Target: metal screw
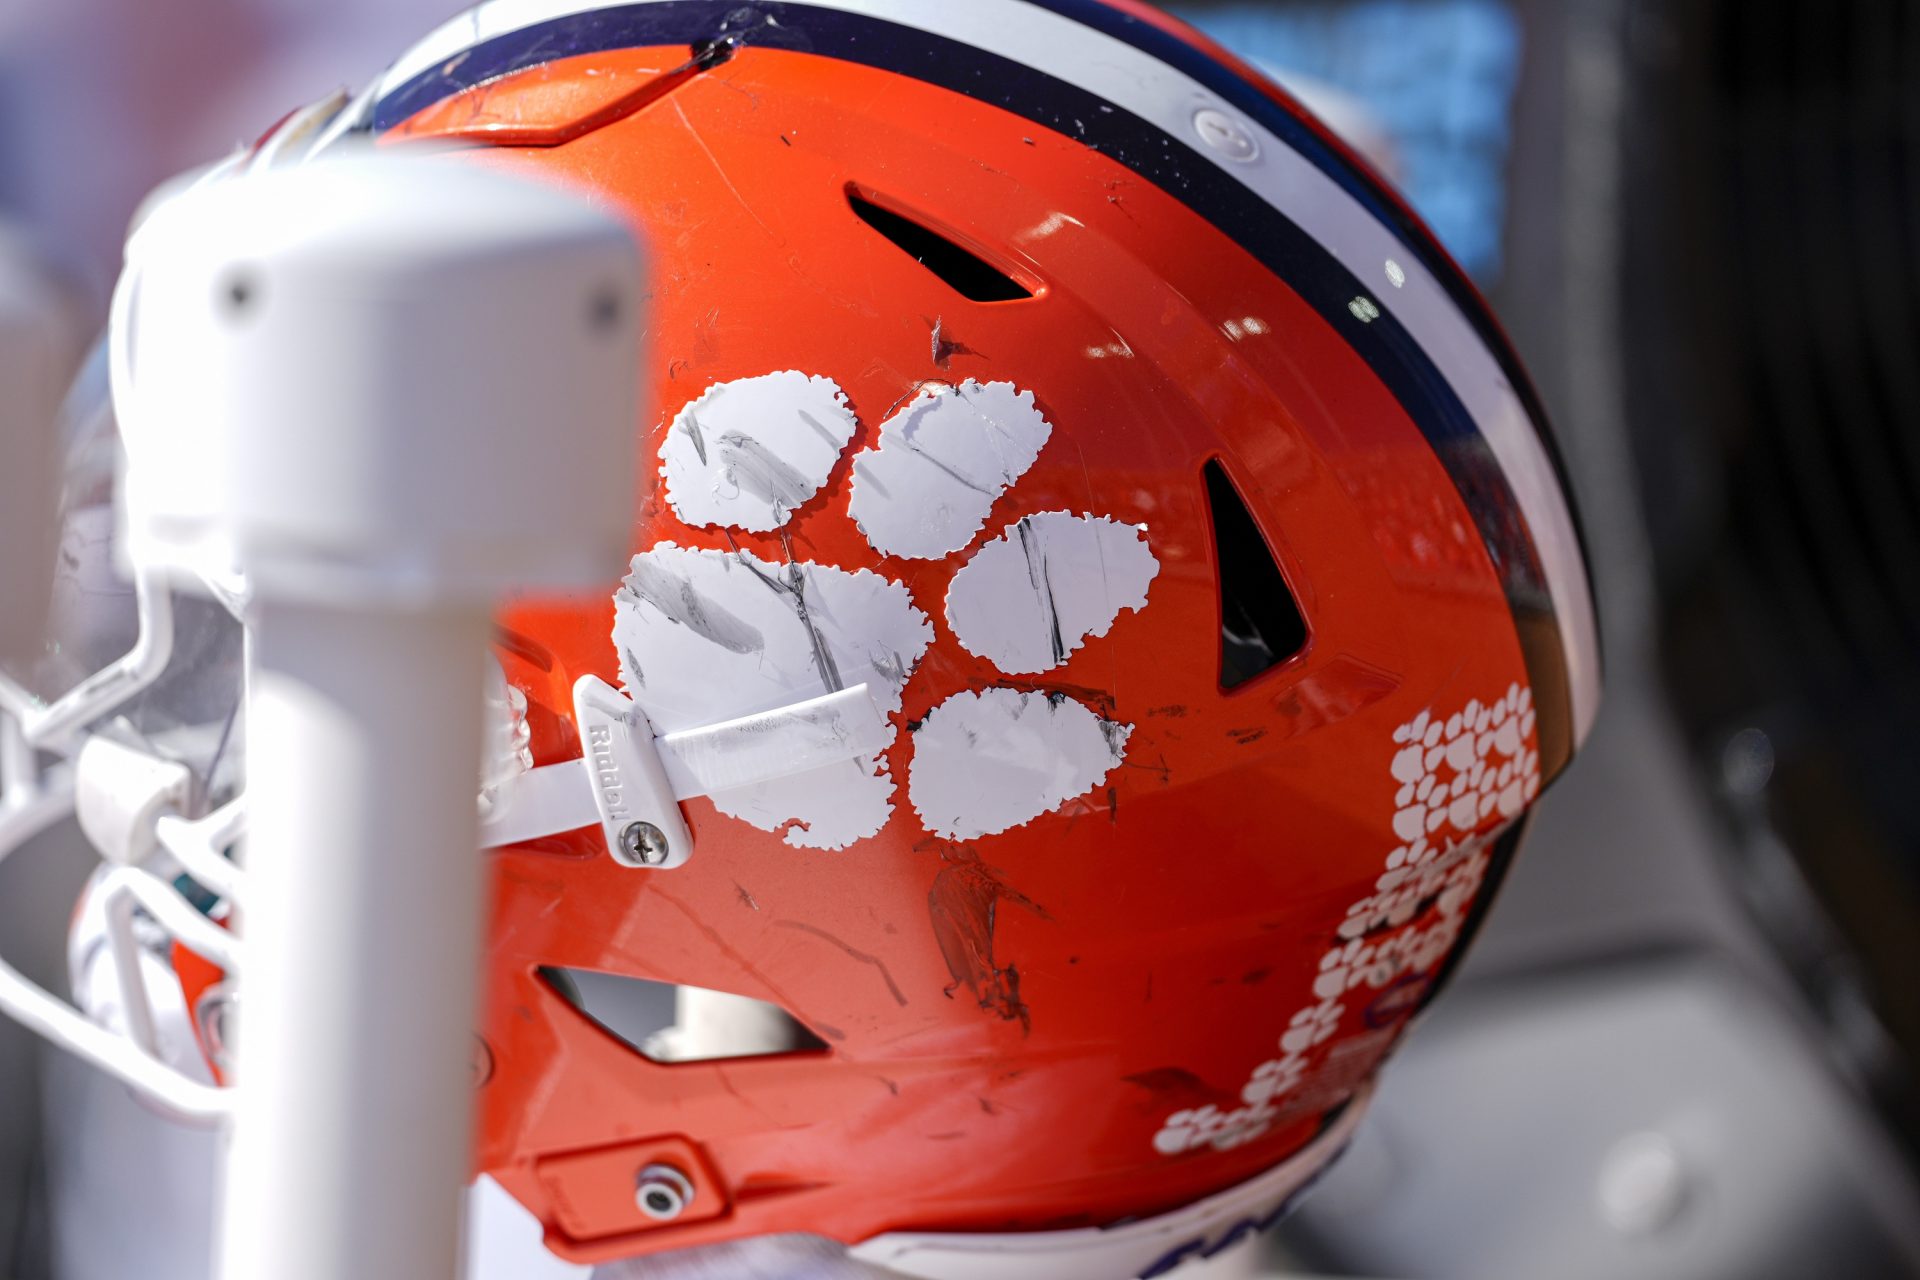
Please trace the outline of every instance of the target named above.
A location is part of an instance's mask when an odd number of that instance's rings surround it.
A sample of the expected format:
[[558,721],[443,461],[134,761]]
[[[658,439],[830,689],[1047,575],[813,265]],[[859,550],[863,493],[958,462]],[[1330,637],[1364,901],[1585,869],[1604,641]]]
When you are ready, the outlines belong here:
[[669,856],[670,848],[665,834],[655,825],[645,821],[636,821],[627,825],[621,833],[620,844],[621,860],[635,866],[657,866],[663,864]]
[[694,1199],[695,1187],[683,1172],[669,1164],[652,1164],[643,1168],[638,1175],[635,1198],[636,1206],[647,1216],[658,1221],[669,1221],[679,1216]]

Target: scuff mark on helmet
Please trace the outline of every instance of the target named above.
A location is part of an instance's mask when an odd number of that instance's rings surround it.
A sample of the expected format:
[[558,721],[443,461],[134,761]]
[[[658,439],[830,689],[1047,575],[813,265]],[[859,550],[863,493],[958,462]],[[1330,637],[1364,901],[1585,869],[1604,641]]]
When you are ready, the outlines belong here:
[[815,483],[773,452],[761,442],[738,432],[728,432],[721,435],[718,442],[722,450],[721,475],[735,484],[738,489],[766,501],[782,519],[811,497],[816,487]]
[[843,390],[829,378],[788,370],[715,383],[676,414],[658,449],[667,498],[678,518],[694,526],[764,532],[780,528],[826,484],[857,426]]
[[718,604],[695,588],[690,578],[644,557],[636,557],[620,593],[635,601],[643,601],[657,609],[670,621],[686,627],[703,638],[734,654],[756,653],[764,649],[765,641],[761,631]]
[[884,960],[868,952],[855,948],[833,933],[806,922],[786,919],[774,921],[775,926],[800,931],[818,938],[837,948],[856,961],[874,967],[881,977],[890,995],[898,1005],[904,1007],[909,1000],[897,984]]
[[952,356],[977,354],[971,347],[950,337],[946,330],[944,317],[936,317],[931,320],[930,355],[932,363],[943,370],[948,369]]
[[1151,1095],[1150,1106],[1200,1107],[1206,1104],[1232,1106],[1236,1096],[1233,1091],[1210,1084],[1192,1071],[1182,1067],[1169,1065],[1122,1076],[1123,1081],[1145,1090]]
[[978,1007],[1006,1021],[1019,1021],[1024,1033],[1031,1030],[1030,1010],[1019,994],[1020,975],[1015,963],[997,964],[994,954],[994,939],[999,903],[1005,899],[1045,920],[1051,919],[1044,908],[1008,885],[967,846],[929,842],[941,848],[944,863],[929,893],[929,913],[936,941],[953,980],[944,993],[950,998],[964,985],[975,997]]

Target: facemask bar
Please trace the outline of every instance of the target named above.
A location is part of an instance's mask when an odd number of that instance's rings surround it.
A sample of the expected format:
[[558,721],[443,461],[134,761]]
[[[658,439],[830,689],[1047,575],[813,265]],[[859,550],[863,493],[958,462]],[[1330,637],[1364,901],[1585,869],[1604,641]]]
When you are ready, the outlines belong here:
[[[151,1004],[140,968],[140,948],[133,932],[136,906],[182,944],[231,970],[239,964],[240,942],[201,914],[168,880],[126,860],[100,884],[108,925],[106,941],[130,1033],[127,1037],[97,1024],[74,1007],[36,985],[0,957],[0,1010],[59,1046],[112,1073],[177,1119],[204,1121],[225,1116],[231,1104],[224,1090],[190,1078],[159,1059]],[[136,639],[128,652],[48,703],[3,671],[0,676],[0,860],[76,811],[76,771],[90,730],[159,682],[174,656],[175,624],[170,582],[160,570],[137,567],[133,576],[137,621]],[[239,888],[242,874],[221,852],[244,831],[244,809],[238,799],[201,820],[170,810],[147,814],[152,830],[103,855],[127,854],[134,848],[165,853],[192,878],[231,903]],[[128,270],[115,287],[109,331],[109,376],[116,388],[127,385],[130,333],[125,319],[138,275]],[[65,757],[42,771],[36,756],[41,750]],[[208,584],[216,598],[225,598],[220,584]]]
[[105,717],[148,688],[164,673],[173,655],[174,630],[171,594],[163,574],[150,570],[136,573],[134,581],[139,622],[136,643],[122,658],[84,680],[49,704],[0,671],[0,711],[10,714],[28,748],[71,752],[77,749],[76,731]]
[[[110,955],[132,1031],[129,1037],[96,1024],[78,1010],[41,988],[0,957],[0,1009],[34,1032],[115,1075],[172,1116],[189,1121],[214,1121],[229,1112],[227,1092],[182,1074],[156,1057],[151,1007],[139,968],[139,947],[133,935],[133,911],[137,904],[180,941],[223,965],[239,964],[239,942],[201,915],[171,884],[143,868],[122,865],[109,872],[100,891],[106,895]],[[37,766],[30,737],[17,714],[0,714],[0,860],[74,812],[74,767],[64,759],[42,771]],[[44,734],[63,736],[120,705],[155,678],[149,674],[144,683],[104,683],[98,676],[47,709],[52,712],[90,689],[85,705],[90,714],[68,711],[41,719]],[[179,823],[172,833],[180,843],[198,846],[206,831],[201,823]],[[123,691],[111,701],[101,697],[102,688]],[[231,820],[224,808],[215,817]]]

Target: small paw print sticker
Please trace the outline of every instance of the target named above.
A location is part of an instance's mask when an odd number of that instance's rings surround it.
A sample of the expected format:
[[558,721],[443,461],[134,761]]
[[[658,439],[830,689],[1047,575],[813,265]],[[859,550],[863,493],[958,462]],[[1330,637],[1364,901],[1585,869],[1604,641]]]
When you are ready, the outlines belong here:
[[1321,971],[1314,983],[1314,994],[1324,999],[1336,999],[1359,982],[1374,960],[1375,947],[1360,938],[1356,938],[1327,952],[1321,962]]
[[1396,798],[1394,833],[1409,843],[1447,828],[1464,835],[1496,812],[1503,819],[1513,819],[1538,792],[1538,753],[1525,745],[1533,736],[1535,721],[1530,690],[1515,682],[1501,699],[1487,705],[1476,700],[1444,721],[1425,712],[1395,732],[1395,743],[1405,743],[1392,759],[1391,774],[1401,785]]
[[1324,1000],[1319,1003],[1302,1008],[1293,1015],[1279,1042],[1282,1049],[1291,1054],[1303,1053],[1328,1039],[1337,1029],[1345,1006],[1334,1000]]
[[1154,1138],[1155,1149],[1166,1155],[1176,1155],[1205,1146],[1218,1150],[1229,1150],[1261,1136],[1270,1125],[1274,1110],[1263,1102],[1224,1112],[1214,1105],[1177,1112],[1168,1118]]
[[1266,1061],[1256,1067],[1241,1092],[1242,1101],[1251,1106],[1265,1106],[1297,1086],[1304,1076],[1305,1062],[1299,1055],[1290,1054],[1282,1058]]
[[1217,1107],[1210,1105],[1201,1108],[1178,1111],[1168,1117],[1154,1140],[1154,1147],[1164,1155],[1180,1154],[1211,1142],[1221,1125],[1223,1118]]
[[1342,1027],[1350,1001],[1361,1006],[1369,1029],[1380,1027],[1418,1006],[1403,1002],[1384,1015],[1379,997],[1353,999],[1362,988],[1390,993],[1407,975],[1432,974],[1454,950],[1490,865],[1493,837],[1538,794],[1539,775],[1530,692],[1516,682],[1498,699],[1472,702],[1445,719],[1425,711],[1395,730],[1387,760],[1392,806],[1382,843],[1388,848],[1372,891],[1350,904],[1308,981],[1312,1000],[1293,1012],[1276,1039],[1283,1056],[1252,1067],[1241,1092],[1245,1112],[1189,1111],[1171,1115],[1154,1139],[1155,1149],[1171,1156],[1203,1147],[1222,1148],[1222,1136],[1241,1143],[1270,1127],[1280,1099],[1309,1079]]

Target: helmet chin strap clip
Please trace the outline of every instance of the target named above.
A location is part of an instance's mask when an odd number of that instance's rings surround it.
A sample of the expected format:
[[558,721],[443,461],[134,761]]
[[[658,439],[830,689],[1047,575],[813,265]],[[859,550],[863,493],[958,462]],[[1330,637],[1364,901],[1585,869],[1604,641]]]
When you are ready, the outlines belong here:
[[642,708],[597,676],[584,676],[574,686],[574,707],[584,755],[580,759],[535,768],[490,788],[483,798],[481,841],[492,848],[599,824],[611,856],[623,865],[658,870],[682,866],[692,854],[692,839],[678,801],[766,782],[842,761],[871,756],[887,747],[892,729],[863,684],[796,703],[707,726],[657,736]]

